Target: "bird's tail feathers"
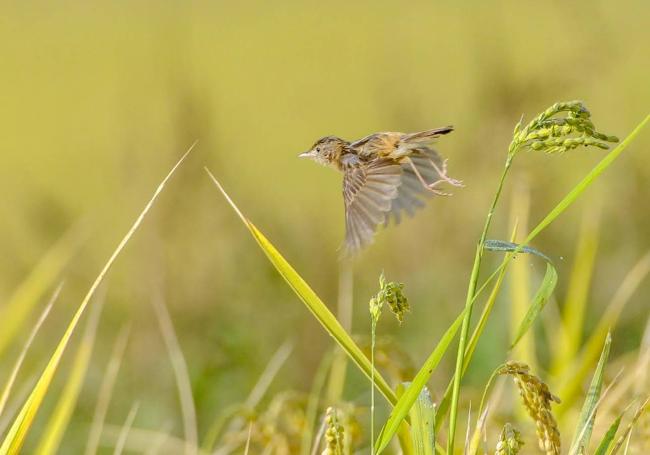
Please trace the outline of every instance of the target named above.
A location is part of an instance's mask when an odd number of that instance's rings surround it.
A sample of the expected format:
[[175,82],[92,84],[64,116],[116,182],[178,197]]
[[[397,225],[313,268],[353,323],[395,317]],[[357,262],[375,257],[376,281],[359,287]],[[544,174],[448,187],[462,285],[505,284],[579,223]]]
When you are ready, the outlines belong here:
[[453,126],[448,126],[444,127],[407,134],[401,140],[406,143],[426,143],[430,142],[438,137],[449,133],[453,131]]

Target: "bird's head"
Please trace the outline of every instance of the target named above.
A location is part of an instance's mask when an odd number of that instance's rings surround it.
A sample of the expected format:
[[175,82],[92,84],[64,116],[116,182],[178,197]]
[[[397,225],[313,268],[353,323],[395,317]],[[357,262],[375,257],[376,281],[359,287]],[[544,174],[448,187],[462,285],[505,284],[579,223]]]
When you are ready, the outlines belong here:
[[300,154],[299,157],[304,158],[309,158],[320,164],[327,166],[330,165],[335,165],[338,163],[341,156],[348,146],[348,142],[335,136],[327,136],[320,139],[306,152]]

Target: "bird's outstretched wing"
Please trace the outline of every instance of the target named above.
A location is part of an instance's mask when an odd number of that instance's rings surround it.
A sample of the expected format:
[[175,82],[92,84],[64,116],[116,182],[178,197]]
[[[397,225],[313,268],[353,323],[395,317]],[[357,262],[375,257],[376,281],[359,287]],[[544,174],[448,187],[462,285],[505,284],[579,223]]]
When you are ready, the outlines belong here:
[[[401,163],[402,171],[401,184],[398,188],[398,193],[396,198],[392,202],[390,211],[386,218],[385,223],[386,225],[392,218],[397,224],[401,223],[402,215],[414,216],[415,211],[425,206],[425,201],[434,195],[424,187],[408,162]],[[411,161],[425,181],[429,183],[434,183],[443,179],[432,163],[440,170],[446,171],[446,165],[440,155],[433,149],[426,147],[422,147],[413,151],[410,157]]]
[[401,184],[402,168],[399,163],[386,159],[378,159],[368,162],[362,162],[356,157],[352,156],[344,165],[343,193],[345,205],[346,231],[346,253],[353,254],[372,242],[375,231],[378,225],[386,222],[387,215],[391,210],[392,202],[398,195],[398,188]]

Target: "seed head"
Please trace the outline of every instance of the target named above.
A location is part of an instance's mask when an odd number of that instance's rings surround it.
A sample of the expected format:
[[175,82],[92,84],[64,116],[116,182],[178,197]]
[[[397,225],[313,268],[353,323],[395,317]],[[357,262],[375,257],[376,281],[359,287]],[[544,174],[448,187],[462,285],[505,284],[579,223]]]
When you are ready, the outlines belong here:
[[326,412],[325,420],[327,427],[325,433],[325,437],[326,445],[325,449],[322,453],[322,455],[340,455],[344,453],[344,431],[343,426],[339,424],[337,417],[337,412],[335,408],[329,407]]
[[400,323],[403,322],[404,314],[410,310],[407,298],[403,293],[404,283],[388,282],[387,283],[383,271],[379,279],[380,289],[376,296],[370,300],[369,308],[372,319],[376,323],[379,318],[383,305],[387,304]]
[[517,455],[524,443],[518,430],[508,423],[506,423],[501,433],[496,446],[495,455]]
[[522,129],[521,120],[515,129],[514,136],[509,149],[510,157],[520,150],[525,148],[548,153],[560,153],[577,148],[579,146],[593,146],[603,149],[609,149],[608,143],[618,142],[618,137],[604,134],[597,131],[591,119],[591,114],[581,101],[568,101],[554,104],[539,115]]
[[522,363],[509,361],[499,370],[499,374],[509,375],[512,376],[522,398],[524,406],[536,424],[536,431],[538,438],[540,449],[548,455],[559,455],[561,447],[560,434],[557,423],[552,413],[551,406],[551,402],[559,403],[561,400],[551,393],[547,385],[538,377],[530,373],[528,365]]

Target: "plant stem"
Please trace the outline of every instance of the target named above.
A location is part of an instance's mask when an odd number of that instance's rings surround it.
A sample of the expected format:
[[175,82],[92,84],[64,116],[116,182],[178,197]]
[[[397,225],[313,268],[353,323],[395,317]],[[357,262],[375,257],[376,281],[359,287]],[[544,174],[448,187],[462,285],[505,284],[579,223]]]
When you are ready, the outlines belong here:
[[466,299],[466,311],[462,324],[457,355],[454,378],[449,427],[449,435],[447,443],[447,455],[453,455],[457,416],[459,395],[467,339],[477,285],[480,272],[480,267],[483,254],[483,248],[492,219],[494,213],[503,188],[506,176],[511,166],[515,148],[511,145],[501,177],[489,211],[487,215],[485,223],[476,251],[473,267],[470,278]]
[[375,351],[375,347],[376,329],[377,321],[373,316],[371,324],[371,367],[372,365],[371,374],[371,380],[372,384],[371,389],[371,406],[370,410],[371,414],[370,429],[371,436],[370,440],[371,444],[371,455],[374,455],[375,451],[374,430],[375,401],[374,373],[375,369],[374,355]]

